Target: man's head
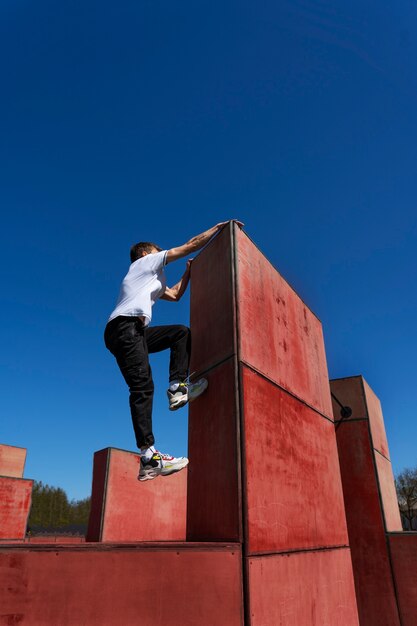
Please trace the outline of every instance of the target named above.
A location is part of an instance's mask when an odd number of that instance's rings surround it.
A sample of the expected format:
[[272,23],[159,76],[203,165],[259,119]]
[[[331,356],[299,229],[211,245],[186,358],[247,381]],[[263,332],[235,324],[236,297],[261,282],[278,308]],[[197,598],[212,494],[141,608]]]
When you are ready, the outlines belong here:
[[130,250],[130,258],[132,263],[141,258],[147,254],[151,254],[162,251],[162,249],[154,243],[150,242],[140,242],[133,245]]

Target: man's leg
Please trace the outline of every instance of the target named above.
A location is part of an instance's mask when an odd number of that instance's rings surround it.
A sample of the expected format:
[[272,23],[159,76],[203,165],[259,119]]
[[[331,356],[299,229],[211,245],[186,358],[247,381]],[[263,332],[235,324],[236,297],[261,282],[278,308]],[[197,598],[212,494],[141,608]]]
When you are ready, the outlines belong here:
[[114,355],[124,378],[129,388],[130,394],[129,401],[133,426],[138,448],[148,448],[154,444],[154,438],[152,430],[152,411],[154,387],[152,377],[151,369],[149,364],[147,344],[144,335],[145,331],[136,320],[117,319],[107,325],[105,333],[105,340],[106,346]]
[[170,386],[167,392],[170,410],[177,410],[203,393],[208,385],[207,380],[203,378],[193,383],[186,381],[188,372],[191,348],[191,335],[190,331],[186,326],[178,325],[170,326],[159,326],[146,329],[145,336],[150,353],[170,348],[170,359],[169,378]]
[[145,329],[145,337],[149,353],[155,353],[170,348],[169,382],[183,381],[187,378],[189,365],[191,346],[191,334],[189,328],[182,325],[169,325],[167,326],[160,326],[150,327]]
[[148,348],[145,338],[145,330],[134,321],[116,318],[116,322],[111,322],[107,325],[105,333],[105,345],[115,356],[122,373],[130,389],[130,404],[137,445],[141,450],[138,480],[143,481],[153,479],[160,475],[165,476],[181,470],[188,464],[188,459],[184,457],[177,458],[167,454],[163,454],[153,448],[154,438],[152,431],[152,416],[153,384],[148,355]]

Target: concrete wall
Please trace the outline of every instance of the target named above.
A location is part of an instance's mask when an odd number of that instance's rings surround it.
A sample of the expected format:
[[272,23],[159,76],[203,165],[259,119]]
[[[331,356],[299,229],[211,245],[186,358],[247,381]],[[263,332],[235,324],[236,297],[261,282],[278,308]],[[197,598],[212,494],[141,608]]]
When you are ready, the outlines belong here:
[[138,453],[112,448],[107,448],[95,453],[94,460],[91,510],[86,541],[185,541],[186,525],[187,470],[152,481],[141,482],[137,480],[140,459]]
[[187,535],[189,540],[234,540],[243,543],[246,625],[250,626],[303,625],[357,625],[358,621],[351,562],[321,323],[244,233],[235,225],[229,225],[199,256],[192,265],[191,322],[193,333],[193,356],[191,369],[208,378],[209,387],[205,395],[190,406]]

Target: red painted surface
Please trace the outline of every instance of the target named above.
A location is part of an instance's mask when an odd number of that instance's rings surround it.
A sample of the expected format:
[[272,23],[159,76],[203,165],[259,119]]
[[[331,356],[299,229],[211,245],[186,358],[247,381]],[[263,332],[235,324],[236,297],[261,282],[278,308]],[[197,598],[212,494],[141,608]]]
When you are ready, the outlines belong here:
[[32,480],[18,478],[0,477],[0,539],[23,539],[25,535],[31,503],[31,497],[33,482]]
[[123,626],[180,624],[184,626],[212,626],[220,621],[228,626],[243,626],[242,603],[241,558],[240,546],[173,544],[156,545],[113,546],[84,544],[79,546],[49,546],[0,548],[0,567],[1,587],[6,590],[2,595],[0,624],[21,624],[31,626]]
[[[202,371],[208,368],[209,387],[201,401],[190,405],[187,538],[197,540],[243,540],[242,531],[245,527],[245,554],[298,550],[314,547],[344,546],[347,542],[347,532],[321,325],[244,234],[235,228],[223,232],[215,247],[209,246],[198,259],[203,265],[193,267],[191,302],[193,342],[193,370]],[[348,550],[339,548],[337,557],[328,557],[329,567],[311,567],[311,551],[301,554],[294,578],[283,570],[288,590],[280,596],[280,578],[271,560],[281,556],[256,557],[260,569],[248,578],[248,593],[255,609],[257,626],[285,624],[274,618],[285,616],[281,604],[293,602],[292,616],[300,621],[287,622],[293,626],[325,626],[357,624],[352,569]],[[236,285],[239,281],[239,324],[234,318]],[[227,267],[237,251],[238,275]],[[239,333],[241,353],[235,355],[234,338]],[[238,238],[238,244],[225,238],[227,232]],[[336,579],[343,581],[337,593],[333,591]],[[322,621],[327,615],[339,620],[334,623]],[[238,363],[238,359],[246,360],[253,369]],[[217,621],[228,624],[219,612]],[[207,295],[206,282],[211,286]]]
[[[358,620],[349,549],[338,549],[315,552],[308,552],[248,558],[249,586],[249,605],[250,623],[246,626],[358,626]],[[361,626],[369,626],[366,622],[361,622]]]
[[368,420],[360,420],[342,423],[337,430],[337,438],[346,514],[360,621],[365,626],[400,626],[385,535],[384,524],[379,495]]
[[[349,419],[357,419],[362,418],[369,419],[373,443],[373,447],[389,459],[389,452],[382,411],[380,401],[368,384],[362,376],[355,376],[330,381],[331,390],[334,394],[344,406],[349,406],[352,410],[352,415]],[[340,419],[340,408],[333,398],[332,402],[335,421]]]
[[365,380],[363,379],[364,388],[371,431],[373,444],[373,447],[383,455],[389,459],[390,459],[387,439],[380,400],[373,391]]
[[[393,531],[402,530],[401,518],[399,511],[391,462],[389,460],[389,453],[380,401],[362,376],[348,378],[331,381],[331,389],[341,403],[352,408],[353,414],[347,421],[355,419],[364,419],[366,424],[369,424],[370,434],[369,446],[373,456],[378,477],[377,483],[383,505],[384,517],[387,531]],[[336,420],[339,416],[339,407],[333,400],[333,405]]]
[[26,449],[18,447],[0,444],[0,475],[4,476],[22,478],[23,475],[26,457]]
[[385,531],[402,531],[402,525],[396,492],[392,466],[390,461],[377,452],[374,452],[378,476],[379,486],[383,508],[385,521]]
[[402,626],[416,626],[417,622],[417,532],[403,532],[401,533],[388,535],[394,574],[396,583],[397,595],[402,623]]
[[236,227],[238,268],[238,300],[240,339],[240,358],[257,370],[328,417],[333,419],[329,387],[327,365],[321,323],[271,264],[243,232]]
[[333,422],[328,420],[267,380],[243,366],[242,371],[244,408],[244,430],[246,459],[247,538],[247,549],[249,553],[288,551],[296,549],[348,544],[342,489]]
[[219,234],[198,256],[193,262],[192,268],[190,322],[192,330],[192,351],[190,371],[198,373],[202,372],[235,353],[235,341],[234,318],[232,264],[232,241],[231,224],[222,230]]
[[139,482],[137,478],[139,467],[139,454],[113,448],[107,448],[94,454],[94,463],[92,497],[92,506],[87,537],[88,541],[152,541],[173,540],[180,541],[185,539],[187,482],[187,469],[172,475],[155,479],[151,481]]
[[240,467],[235,388],[235,360],[231,359],[207,373],[209,386],[203,397],[190,404],[189,411],[189,455],[190,459],[188,481],[187,523],[187,539],[192,540],[218,540],[239,541],[241,537]]

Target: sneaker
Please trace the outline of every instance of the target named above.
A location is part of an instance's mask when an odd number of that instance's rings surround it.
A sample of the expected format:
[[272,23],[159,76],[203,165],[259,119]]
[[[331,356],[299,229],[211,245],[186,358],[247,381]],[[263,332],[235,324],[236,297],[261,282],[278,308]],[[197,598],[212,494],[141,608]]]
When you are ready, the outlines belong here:
[[185,457],[176,458],[168,454],[163,454],[156,450],[150,459],[146,460],[142,457],[140,459],[140,468],[138,478],[139,481],[152,480],[160,475],[165,476],[179,471],[188,465],[189,460]]
[[208,382],[204,377],[195,383],[183,382],[179,383],[177,390],[173,392],[168,389],[167,394],[169,401],[169,410],[173,411],[178,409],[197,398],[199,396],[208,388]]

